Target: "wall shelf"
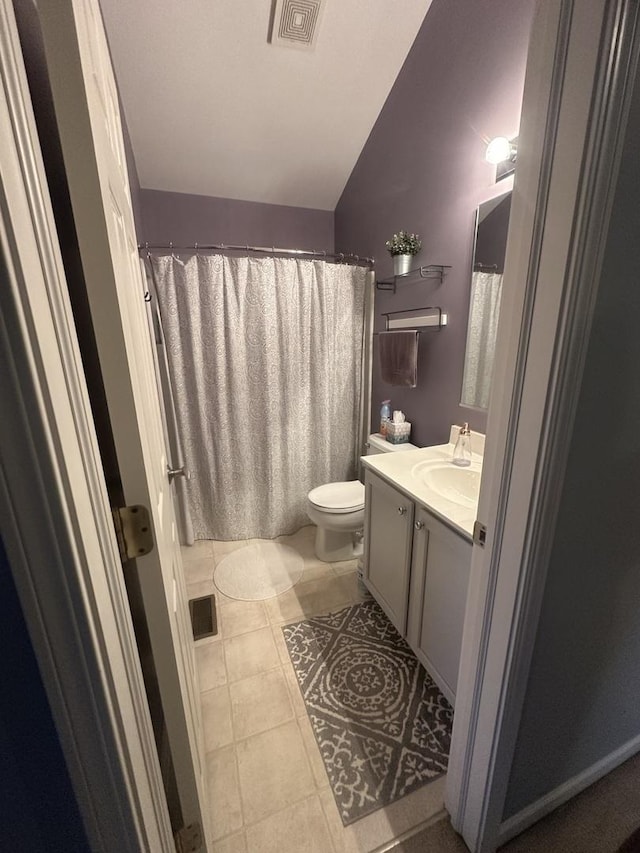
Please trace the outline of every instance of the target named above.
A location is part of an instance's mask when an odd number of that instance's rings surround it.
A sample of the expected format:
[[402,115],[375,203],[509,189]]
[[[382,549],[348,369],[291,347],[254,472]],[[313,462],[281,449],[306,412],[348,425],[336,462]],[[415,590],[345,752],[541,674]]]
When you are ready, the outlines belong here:
[[437,279],[441,284],[447,270],[451,269],[450,265],[431,264],[429,265],[423,265],[400,275],[396,275],[384,280],[376,281],[376,287],[378,290],[396,292],[396,288],[398,284],[402,284],[411,283],[423,279]]
[[[399,311],[383,313],[382,315],[385,319],[385,331],[411,330],[419,332],[427,328],[432,328],[441,329],[448,324],[448,314],[444,312],[439,306],[424,306],[424,307],[404,309]],[[418,314],[415,312],[438,312],[426,314],[422,313]],[[408,314],[412,316],[404,316]]]

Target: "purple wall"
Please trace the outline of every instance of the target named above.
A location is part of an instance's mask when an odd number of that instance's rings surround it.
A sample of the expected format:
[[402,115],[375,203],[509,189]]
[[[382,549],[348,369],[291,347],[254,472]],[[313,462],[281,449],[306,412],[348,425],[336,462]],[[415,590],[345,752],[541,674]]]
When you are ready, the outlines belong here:
[[426,280],[398,287],[397,294],[376,293],[376,328],[384,327],[380,312],[438,304],[450,314],[450,325],[440,332],[425,332],[420,337],[419,382],[417,389],[396,388],[381,383],[376,353],[372,396],[373,424],[377,421],[381,399],[391,397],[393,407],[403,409],[414,426],[411,439],[420,446],[447,441],[450,423],[468,420],[474,428],[484,432],[487,416],[459,406],[466,335],[475,208],[481,202],[508,189],[504,181],[495,186],[495,169],[483,160],[487,139],[498,135],[515,136],[518,132],[529,35],[535,0],[492,0],[491,4],[471,0],[434,0],[404,65],[354,169],[336,209],[336,248],[376,257],[378,278],[390,276],[393,266],[384,242],[400,228],[420,233],[424,243],[417,262],[452,265],[442,285]]
[[142,189],[140,193],[142,225],[138,232],[140,241],[152,244],[172,242],[176,245],[186,245],[216,243],[245,244],[263,246],[274,246],[333,252],[334,244],[334,213],[327,211],[170,192]]
[[[636,70],[628,85],[633,84],[628,124],[617,129],[624,134],[624,144],[607,231],[604,255],[599,270],[599,286],[588,339],[573,428],[553,540],[546,569],[546,581],[505,805],[505,819],[567,785],[570,791],[576,779],[588,778],[598,766],[612,770],[616,755],[629,755],[640,736],[640,704],[638,700],[638,674],[640,670],[640,530],[636,513],[640,464],[640,396],[637,392],[640,357],[640,293],[637,286],[637,271],[640,264],[640,206],[640,71]],[[606,849],[604,821],[600,841],[582,845],[568,842],[565,849]],[[575,130],[576,150],[582,145],[582,131]]]

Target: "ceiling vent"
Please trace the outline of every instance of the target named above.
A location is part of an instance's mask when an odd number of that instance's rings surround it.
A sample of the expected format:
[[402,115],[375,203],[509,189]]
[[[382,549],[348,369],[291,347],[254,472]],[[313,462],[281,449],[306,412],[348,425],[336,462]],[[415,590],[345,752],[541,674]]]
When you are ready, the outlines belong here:
[[319,26],[319,22],[324,0],[275,0],[271,31],[271,43],[284,46],[308,49],[314,49]]

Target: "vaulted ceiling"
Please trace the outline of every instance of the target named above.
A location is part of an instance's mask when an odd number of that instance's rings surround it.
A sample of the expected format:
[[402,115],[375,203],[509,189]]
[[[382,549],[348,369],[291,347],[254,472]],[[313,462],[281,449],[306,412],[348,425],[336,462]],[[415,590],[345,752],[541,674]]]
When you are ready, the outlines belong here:
[[268,43],[272,0],[134,0],[100,0],[141,186],[147,188],[321,209],[333,210],[430,6],[431,0],[324,0],[314,48],[307,51]]

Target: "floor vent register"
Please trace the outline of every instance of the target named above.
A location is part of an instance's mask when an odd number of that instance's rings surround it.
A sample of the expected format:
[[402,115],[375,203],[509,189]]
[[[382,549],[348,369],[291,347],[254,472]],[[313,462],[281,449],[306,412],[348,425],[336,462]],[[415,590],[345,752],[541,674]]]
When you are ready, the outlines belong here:
[[194,641],[217,635],[218,631],[216,608],[215,598],[214,594],[208,595],[189,600],[189,607]]

